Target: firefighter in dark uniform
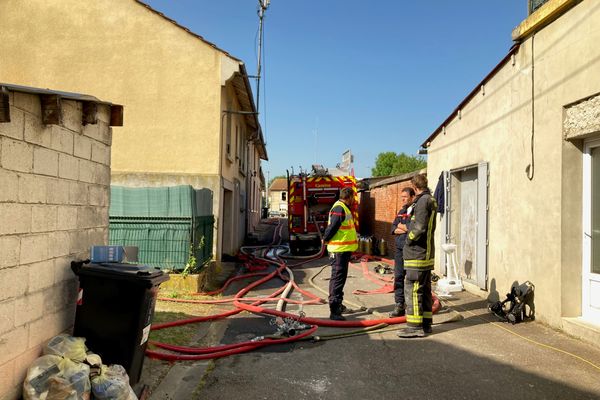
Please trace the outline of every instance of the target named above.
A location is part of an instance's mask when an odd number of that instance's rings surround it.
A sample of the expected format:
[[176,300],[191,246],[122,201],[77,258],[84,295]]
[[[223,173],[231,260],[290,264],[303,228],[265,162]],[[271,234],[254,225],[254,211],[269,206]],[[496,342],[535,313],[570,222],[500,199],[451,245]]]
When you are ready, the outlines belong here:
[[398,212],[392,224],[392,235],[395,235],[394,279],[394,296],[395,306],[393,311],[388,315],[391,317],[399,317],[405,315],[405,306],[404,285],[405,271],[404,267],[403,250],[408,230],[415,193],[411,187],[407,187],[402,189],[400,196],[401,209]]
[[341,321],[346,320],[341,314],[346,310],[343,304],[343,289],[347,278],[349,261],[353,251],[356,251],[358,247],[358,242],[354,219],[351,210],[354,203],[354,192],[352,188],[343,188],[340,192],[340,199],[334,203],[329,213],[329,219],[327,228],[324,234],[323,241],[327,245],[327,249],[333,257],[331,273],[331,278],[329,284],[329,295],[330,319]]
[[403,251],[406,274],[405,281],[406,315],[407,327],[398,332],[399,337],[421,337],[432,332],[432,311],[431,272],[434,267],[434,234],[436,223],[437,204],[430,191],[427,187],[428,183],[425,175],[421,174],[412,178],[411,182],[414,187],[416,194],[407,236]]

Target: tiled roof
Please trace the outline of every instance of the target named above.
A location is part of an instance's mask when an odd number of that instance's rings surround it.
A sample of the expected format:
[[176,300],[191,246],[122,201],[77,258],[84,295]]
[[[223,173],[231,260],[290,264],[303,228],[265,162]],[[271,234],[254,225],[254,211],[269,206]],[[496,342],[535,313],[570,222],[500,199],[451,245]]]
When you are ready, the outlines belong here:
[[270,187],[269,188],[270,191],[287,191],[287,179],[285,178],[275,178],[272,182]]

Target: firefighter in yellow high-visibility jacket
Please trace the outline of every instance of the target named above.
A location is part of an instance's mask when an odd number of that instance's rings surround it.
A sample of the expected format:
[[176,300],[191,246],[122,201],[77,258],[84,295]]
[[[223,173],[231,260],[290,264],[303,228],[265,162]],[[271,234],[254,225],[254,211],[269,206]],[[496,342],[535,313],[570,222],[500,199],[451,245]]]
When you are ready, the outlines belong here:
[[427,177],[423,174],[412,177],[411,181],[416,194],[411,219],[409,223],[406,241],[403,249],[404,265],[406,272],[404,290],[406,305],[406,315],[407,327],[398,332],[399,337],[421,337],[432,332],[432,315],[431,271],[434,267],[434,234],[436,223],[437,204],[428,187]]
[[346,319],[342,315],[346,308],[343,304],[343,289],[347,278],[348,270],[348,266],[352,252],[358,250],[358,241],[355,227],[355,223],[351,209],[354,203],[354,191],[350,188],[343,188],[340,192],[340,199],[334,203],[329,213],[329,219],[327,228],[324,234],[323,241],[327,245],[327,249],[333,256],[331,275],[329,286],[329,295],[330,319],[339,321]]

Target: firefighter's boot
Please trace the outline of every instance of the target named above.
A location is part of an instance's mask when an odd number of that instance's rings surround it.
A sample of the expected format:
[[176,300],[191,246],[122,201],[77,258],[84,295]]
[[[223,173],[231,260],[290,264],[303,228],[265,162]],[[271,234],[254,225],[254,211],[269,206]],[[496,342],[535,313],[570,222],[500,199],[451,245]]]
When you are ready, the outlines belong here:
[[342,315],[343,309],[345,309],[344,305],[338,304],[330,304],[330,315],[329,319],[336,321],[344,321],[347,319],[343,316]]
[[358,312],[356,311],[358,310],[349,308],[342,304],[340,307],[340,313],[343,314],[352,314]]
[[407,327],[402,329],[398,331],[397,335],[402,338],[409,338],[424,337],[426,334],[423,328],[424,327],[415,327],[409,326]]
[[392,318],[396,317],[400,317],[405,316],[405,306],[402,304],[396,303],[396,304],[392,312],[389,313],[389,317],[393,317]]

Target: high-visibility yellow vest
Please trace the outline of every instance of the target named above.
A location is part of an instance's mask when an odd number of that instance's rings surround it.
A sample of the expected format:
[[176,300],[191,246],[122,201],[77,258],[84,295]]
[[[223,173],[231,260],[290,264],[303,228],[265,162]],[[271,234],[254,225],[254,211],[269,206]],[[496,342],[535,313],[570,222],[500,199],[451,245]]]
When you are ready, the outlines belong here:
[[[339,200],[333,205],[332,209],[339,204],[342,207],[345,213],[345,218],[337,232],[334,235],[327,245],[327,250],[330,252],[341,252],[356,251],[358,248],[358,243],[354,220],[352,213],[346,205],[346,204]],[[330,212],[328,224],[331,224],[331,212]]]

